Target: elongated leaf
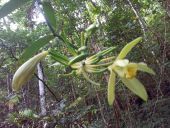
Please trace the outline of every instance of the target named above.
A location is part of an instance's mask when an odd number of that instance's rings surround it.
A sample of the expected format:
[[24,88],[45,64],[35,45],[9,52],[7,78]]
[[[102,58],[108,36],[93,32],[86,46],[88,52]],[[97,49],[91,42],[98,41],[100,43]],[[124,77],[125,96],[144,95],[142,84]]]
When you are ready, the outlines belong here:
[[105,55],[110,53],[111,52],[115,49],[115,47],[112,47],[108,48],[104,50],[100,51],[97,53],[87,58],[86,60],[89,61],[94,59],[94,60],[98,59],[96,60],[101,60],[104,55],[105,57]]
[[61,58],[55,56],[51,56],[52,58],[53,59],[58,62],[66,66],[68,65],[66,61]]
[[69,62],[69,61],[68,57],[62,54],[61,54],[54,50],[50,50],[49,53],[50,54],[56,57],[61,58],[67,62]]
[[75,46],[71,43],[70,42],[67,38],[66,34],[63,32],[62,31],[62,36],[64,40],[65,45],[66,45],[69,52],[74,56],[78,55],[76,51],[77,47],[76,49],[76,46]]
[[5,5],[0,8],[0,18],[2,18],[6,16],[16,9],[20,7],[30,1],[33,1],[31,0],[10,0],[10,1],[5,4]]
[[138,63],[137,66],[138,70],[143,71],[149,73],[153,75],[155,75],[155,72],[144,63]]
[[[79,36],[76,32],[72,33],[75,34],[73,36],[74,40],[79,48],[80,46],[81,48],[81,41]],[[83,44],[82,46],[84,46]]]
[[52,35],[49,35],[45,36],[39,39],[34,42],[27,48],[25,50],[21,56],[20,59],[22,61],[26,60],[34,55],[38,50],[44,46],[49,43],[50,40],[54,39],[54,36]]
[[85,33],[83,32],[81,32],[81,47],[84,46],[85,46]]
[[55,14],[53,7],[52,7],[50,2],[45,2],[47,1],[43,2],[42,3],[44,14],[47,19],[49,23],[53,28],[54,32],[56,29],[56,25],[57,25],[56,21]]
[[110,71],[110,75],[108,83],[108,90],[107,90],[108,104],[111,106],[112,105],[115,99],[115,77],[116,77],[114,72],[111,70]]
[[148,97],[147,93],[143,84],[138,80],[136,78],[130,79],[121,78],[122,82],[125,84],[128,89],[129,89],[138,96],[145,101],[147,101]]
[[51,55],[52,59],[53,59],[62,64],[67,66],[68,65],[69,59],[65,56],[53,50],[50,50],[49,53]]
[[118,59],[124,59],[128,53],[132,50],[132,48],[142,40],[142,37],[139,37],[129,43],[122,49],[117,58]]

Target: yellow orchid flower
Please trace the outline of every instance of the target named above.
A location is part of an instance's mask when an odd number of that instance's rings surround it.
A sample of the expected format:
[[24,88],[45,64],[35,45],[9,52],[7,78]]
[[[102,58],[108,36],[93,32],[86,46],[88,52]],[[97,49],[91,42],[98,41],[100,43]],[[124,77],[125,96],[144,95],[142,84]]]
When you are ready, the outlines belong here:
[[129,60],[125,59],[123,60],[116,60],[112,66],[111,65],[111,69],[115,71],[120,77],[124,77],[125,78],[130,79],[136,76],[138,68],[137,69],[137,64],[135,63],[129,63]]
[[114,101],[115,97],[115,80],[116,74],[120,77],[121,81],[126,85],[126,87],[138,96],[145,101],[147,101],[148,96],[144,86],[143,85],[136,77],[138,71],[142,71],[155,75],[154,71],[148,67],[145,63],[130,63],[128,59],[124,59],[126,56],[131,50],[134,46],[140,42],[142,38],[140,37],[139,37],[127,44],[121,51],[113,63],[113,64],[108,67],[109,72],[110,70],[110,75],[108,83],[108,101],[109,105],[112,105]]
[[[138,70],[146,72],[154,75],[155,74],[153,70],[148,67],[145,63],[132,63],[128,61],[130,60],[124,59],[120,60],[115,60],[115,61],[112,65],[108,67],[108,70],[111,72],[108,84],[108,97],[109,105],[112,105],[115,98],[115,97],[115,93],[113,88],[116,88],[111,86],[115,86],[115,76],[113,75],[117,74],[125,85],[126,85],[126,87],[145,101],[147,100],[147,93],[143,85],[140,81],[135,78]],[[113,96],[114,96],[114,97],[110,97]]]

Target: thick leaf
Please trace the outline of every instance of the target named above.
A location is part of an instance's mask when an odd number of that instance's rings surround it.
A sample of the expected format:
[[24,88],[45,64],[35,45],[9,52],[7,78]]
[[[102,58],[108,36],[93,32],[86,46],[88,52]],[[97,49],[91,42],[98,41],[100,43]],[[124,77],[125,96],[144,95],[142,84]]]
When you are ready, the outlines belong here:
[[42,2],[44,14],[47,19],[49,23],[53,28],[54,32],[56,29],[56,24],[57,26],[56,22],[55,13],[53,8],[50,3],[51,2]]
[[62,35],[61,35],[64,40],[65,45],[66,45],[69,52],[74,56],[78,55],[76,51],[77,47],[75,46],[71,43],[70,42],[67,38],[66,34],[63,32],[62,31]]
[[155,72],[144,63],[138,63],[137,66],[138,70],[143,71],[149,73],[153,75],[155,75]]
[[148,97],[147,93],[143,84],[138,80],[136,78],[130,79],[121,78],[122,82],[126,85],[126,87],[138,96],[145,101],[147,101]]
[[61,58],[67,62],[69,62],[69,58],[66,56],[62,54],[61,54],[54,50],[50,50],[49,53],[50,54],[56,57]]
[[5,5],[0,8],[0,18],[2,18],[9,14],[16,9],[20,7],[30,1],[32,0],[10,0],[10,1],[5,4]]
[[84,46],[85,46],[85,33],[83,32],[81,32],[81,47]]
[[115,77],[116,77],[114,72],[113,72],[111,68],[110,73],[110,75],[108,83],[108,88],[107,92],[108,102],[110,106],[112,105],[115,99]]
[[87,9],[89,14],[92,21],[96,21],[97,17],[98,16],[100,12],[100,8],[96,6],[94,6],[92,2],[86,2],[88,1],[85,2],[86,6]]
[[54,36],[52,35],[49,35],[45,36],[39,39],[34,42],[27,48],[25,50],[21,56],[20,59],[22,61],[26,60],[31,57],[41,48],[48,43],[49,43],[50,40],[54,39]]
[[142,39],[143,38],[139,37],[129,43],[122,49],[117,58],[118,59],[124,59],[128,53],[132,50],[133,47],[139,43]]
[[55,61],[59,62],[64,65],[68,65],[69,59],[65,56],[53,50],[50,50],[49,53],[51,55],[52,59],[57,60]]
[[60,63],[66,66],[68,65],[66,61],[61,58],[55,56],[51,56],[51,58]]

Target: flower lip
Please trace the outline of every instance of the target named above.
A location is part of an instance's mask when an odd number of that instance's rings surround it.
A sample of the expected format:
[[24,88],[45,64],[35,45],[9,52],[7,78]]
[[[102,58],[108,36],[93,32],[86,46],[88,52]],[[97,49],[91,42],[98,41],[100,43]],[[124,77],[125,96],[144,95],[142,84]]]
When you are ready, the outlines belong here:
[[135,77],[137,73],[137,68],[138,70],[137,65],[136,63],[129,63],[129,60],[125,59],[122,60],[116,60],[112,66],[109,68],[111,68],[121,77],[128,78],[126,79],[131,79]]
[[135,63],[129,63],[126,68],[125,76],[127,79],[131,79],[135,77],[137,73],[137,64]]

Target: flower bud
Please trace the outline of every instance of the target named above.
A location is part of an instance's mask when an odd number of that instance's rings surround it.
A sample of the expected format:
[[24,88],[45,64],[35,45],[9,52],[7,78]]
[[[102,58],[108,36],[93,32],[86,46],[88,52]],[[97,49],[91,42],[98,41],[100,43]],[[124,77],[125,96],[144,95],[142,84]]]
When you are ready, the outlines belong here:
[[14,91],[18,91],[22,86],[24,84],[30,79],[35,70],[37,63],[38,63],[43,59],[45,58],[48,53],[49,52],[45,51],[40,53],[39,54],[34,56],[34,57],[31,58],[18,68],[18,69],[15,73],[13,77],[12,83],[12,87]]

